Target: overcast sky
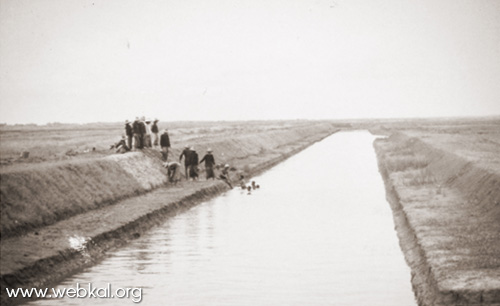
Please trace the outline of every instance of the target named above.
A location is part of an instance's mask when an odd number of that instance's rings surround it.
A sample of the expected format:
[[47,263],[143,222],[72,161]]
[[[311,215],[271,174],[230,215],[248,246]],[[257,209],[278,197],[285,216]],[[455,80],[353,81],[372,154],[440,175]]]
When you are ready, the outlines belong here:
[[166,121],[189,120],[313,119],[461,116],[500,115],[500,1],[495,0],[237,0],[0,0],[0,123],[24,123],[120,121],[142,115]]

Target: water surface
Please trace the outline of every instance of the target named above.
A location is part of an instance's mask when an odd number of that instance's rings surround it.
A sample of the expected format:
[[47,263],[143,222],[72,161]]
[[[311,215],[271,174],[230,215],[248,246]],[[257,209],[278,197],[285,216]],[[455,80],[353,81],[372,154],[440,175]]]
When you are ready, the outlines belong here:
[[[372,144],[374,137],[367,132],[349,132],[336,134],[314,145],[254,179],[262,188],[251,193],[235,189],[171,218],[139,239],[112,254],[99,264],[67,279],[59,286],[74,287],[76,283],[92,283],[96,286],[111,283],[113,287],[143,287],[142,305],[373,305],[393,306],[416,305],[410,283],[410,273],[399,247],[389,206],[385,199],[385,191]],[[90,303],[89,299],[52,300],[36,301],[39,305],[68,305]],[[133,304],[131,300],[113,299],[92,299],[91,303],[111,305]]]

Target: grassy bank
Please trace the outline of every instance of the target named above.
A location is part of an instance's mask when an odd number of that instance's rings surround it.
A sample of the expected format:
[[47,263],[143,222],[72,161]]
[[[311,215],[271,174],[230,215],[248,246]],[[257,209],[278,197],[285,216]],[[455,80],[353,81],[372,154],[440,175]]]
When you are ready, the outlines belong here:
[[[229,188],[226,184],[218,180],[210,181],[201,180],[194,182],[181,181],[178,185],[158,188],[142,195],[125,199],[110,205],[104,206],[73,216],[18,237],[9,237],[0,241],[2,259],[0,263],[0,287],[1,303],[7,305],[26,302],[24,298],[14,299],[6,297],[5,288],[44,288],[60,281],[65,277],[97,262],[104,257],[107,251],[126,244],[129,240],[137,238],[152,227],[163,222],[166,218],[221,193]],[[272,149],[271,142],[267,142],[268,147],[259,154],[248,156],[242,159],[235,155],[234,164],[247,168],[249,176],[255,175],[273,166],[334,132],[334,128],[327,126],[312,126],[303,131],[283,131],[283,133],[275,134],[273,138],[276,144],[287,142]],[[75,247],[70,241],[82,241],[81,247]],[[295,141],[285,141],[285,139],[298,139]]]
[[[1,199],[1,239],[21,234],[34,229],[51,224],[77,214],[113,203],[121,199],[146,192],[166,183],[166,172],[161,166],[160,153],[152,148],[139,152],[102,156],[91,158],[77,158],[59,161],[11,165],[0,170],[2,183],[0,187]],[[179,143],[172,137],[173,146],[170,160],[177,160],[185,143],[197,147],[201,158],[208,147],[212,148],[217,163],[228,163],[241,169],[250,169],[263,160],[249,158],[249,157],[272,153],[282,146],[294,143],[298,145],[309,137],[316,135],[327,135],[335,130],[333,125],[321,123],[301,123],[294,126],[277,126],[273,125],[252,129],[250,125],[245,128],[219,130],[189,138]]]
[[[417,131],[406,131],[375,142],[380,168],[386,182],[388,197],[395,212],[395,218],[402,228],[398,232],[406,231],[402,236],[402,247],[414,275],[412,282],[420,305],[492,305],[500,302],[500,172],[497,166],[500,159],[500,155],[488,155],[492,151],[500,152],[500,143],[494,143],[499,131],[498,127],[490,134],[460,134],[461,143],[456,143],[457,135],[442,129],[437,133]],[[492,158],[479,162],[472,157],[486,154]],[[488,148],[470,145],[488,139]]]

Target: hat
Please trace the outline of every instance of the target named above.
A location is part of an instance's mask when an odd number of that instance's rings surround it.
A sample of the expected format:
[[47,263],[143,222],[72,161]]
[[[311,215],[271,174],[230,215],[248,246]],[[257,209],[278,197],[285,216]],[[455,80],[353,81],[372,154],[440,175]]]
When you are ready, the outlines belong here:
[[187,149],[189,148],[189,145],[185,145],[184,148]]
[[129,120],[125,120],[125,124],[128,124],[129,122]]
[[196,149],[192,146],[191,145],[190,150],[194,151]]
[[209,148],[208,147],[207,152],[212,152],[212,150],[213,149]]
[[224,168],[229,168],[229,164],[225,164]]

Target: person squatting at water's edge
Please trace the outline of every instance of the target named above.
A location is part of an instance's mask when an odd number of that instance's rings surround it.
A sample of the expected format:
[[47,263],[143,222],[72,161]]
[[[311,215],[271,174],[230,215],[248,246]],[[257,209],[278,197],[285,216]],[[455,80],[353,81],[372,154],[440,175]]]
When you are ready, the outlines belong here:
[[228,184],[231,189],[233,188],[230,177],[229,170],[230,168],[228,164],[225,164],[225,165],[218,178],[219,179],[223,181],[227,184]]

